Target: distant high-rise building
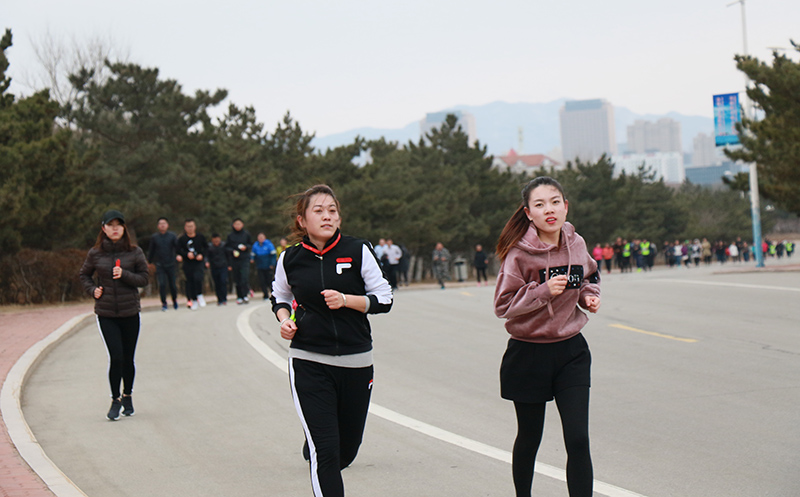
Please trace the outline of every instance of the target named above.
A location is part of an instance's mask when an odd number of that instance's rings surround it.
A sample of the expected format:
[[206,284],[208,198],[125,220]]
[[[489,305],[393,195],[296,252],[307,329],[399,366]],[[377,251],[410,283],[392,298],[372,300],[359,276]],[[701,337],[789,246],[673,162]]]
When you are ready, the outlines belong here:
[[715,138],[712,134],[700,133],[693,138],[693,144],[692,167],[700,167],[715,166],[721,164],[722,160],[718,155],[715,143]]
[[627,127],[627,148],[630,153],[635,153],[640,154],[650,152],[677,152],[682,153],[681,132],[681,126],[679,122],[669,118],[663,118],[654,123],[649,121],[640,120],[636,120],[634,124]]
[[607,101],[601,99],[566,102],[560,111],[560,126],[562,150],[565,161],[571,161],[577,158],[587,162],[596,160],[603,154],[612,155],[616,153],[616,144],[613,106]]
[[686,168],[686,179],[693,184],[720,188],[724,187],[723,177],[727,177],[731,179],[738,173],[749,173],[749,167],[747,164],[737,163],[730,161],[722,161],[718,164],[712,165]]
[[623,172],[629,175],[637,175],[640,167],[644,166],[646,170],[655,173],[655,180],[663,179],[666,183],[675,184],[683,183],[686,177],[683,160],[683,154],[678,152],[653,152],[642,154],[626,154],[616,155],[612,157],[614,164],[614,173],[616,177]]
[[477,140],[477,136],[476,121],[474,115],[468,112],[451,110],[433,113],[427,113],[425,118],[420,121],[420,136],[424,138],[426,134],[435,128],[441,128],[442,124],[445,123],[447,115],[451,114],[455,115],[464,132],[468,137],[468,143],[473,146]]

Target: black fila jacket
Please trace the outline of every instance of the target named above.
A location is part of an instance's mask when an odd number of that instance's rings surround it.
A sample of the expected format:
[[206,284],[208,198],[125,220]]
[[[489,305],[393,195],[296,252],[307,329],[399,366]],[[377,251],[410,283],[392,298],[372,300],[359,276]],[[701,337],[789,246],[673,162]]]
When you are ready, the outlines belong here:
[[[281,307],[291,311],[292,299],[296,300],[295,319],[298,329],[291,343],[292,348],[330,355],[348,355],[366,352],[372,349],[371,329],[366,314],[384,313],[390,311],[392,304],[392,294],[391,289],[368,242],[352,237],[344,236],[337,230],[321,252],[306,238],[300,243],[288,248],[282,252],[277,264],[271,300],[275,314]],[[325,288],[352,295],[366,295],[369,300],[367,313],[347,308],[329,309],[321,293]]]

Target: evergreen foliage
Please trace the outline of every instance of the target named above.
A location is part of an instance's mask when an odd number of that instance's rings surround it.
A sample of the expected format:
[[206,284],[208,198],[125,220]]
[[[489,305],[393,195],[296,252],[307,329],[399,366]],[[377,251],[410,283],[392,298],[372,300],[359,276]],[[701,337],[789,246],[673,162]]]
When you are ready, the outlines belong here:
[[56,128],[55,121],[59,110],[58,105],[49,98],[49,93],[46,89],[19,100],[7,92],[10,79],[4,74],[9,65],[4,52],[12,43],[11,32],[7,30],[0,44],[3,54],[0,60],[0,210],[0,254],[13,254],[23,247],[48,250],[82,244],[85,228],[92,223],[94,208],[92,195],[86,193],[88,189],[87,165],[73,147],[72,133],[68,130]]
[[[23,248],[48,250],[71,247],[86,250],[97,234],[101,213],[108,208],[120,208],[145,247],[159,216],[170,217],[174,231],[181,231],[183,218],[196,218],[200,232],[227,234],[232,218],[241,217],[251,233],[263,231],[274,240],[286,235],[294,217],[292,196],[319,182],[331,185],[341,199],[344,232],[372,240],[391,237],[427,263],[434,244],[442,242],[455,254],[469,255],[475,244],[493,247],[506,221],[521,202],[520,190],[531,177],[497,170],[483,145],[471,143],[454,115],[417,142],[400,143],[356,138],[351,144],[319,152],[312,147],[313,134],[303,130],[288,111],[269,133],[252,108],[229,104],[223,116],[213,119],[208,112],[226,99],[226,90],[198,91],[189,96],[176,81],[161,78],[157,69],[105,61],[109,77],[99,80],[87,68],[70,77],[77,97],[61,109],[45,90],[17,101],[8,91],[6,50],[12,43],[8,30],[0,43],[0,217],[0,250],[5,256]],[[648,170],[616,176],[611,158],[603,157],[595,163],[570,162],[565,170],[539,170],[564,184],[570,204],[569,218],[590,246],[620,237],[646,238],[654,242],[699,237],[730,239],[750,233],[749,201],[734,191],[714,191],[686,185],[677,189],[655,180]],[[770,170],[783,175],[800,141],[777,145],[799,129],[793,120],[800,114],[770,78],[761,83],[771,90],[753,96],[767,111],[767,119],[758,123],[745,122],[754,135],[740,154],[757,154],[772,196],[783,195],[778,178],[791,186],[791,175],[769,177]],[[767,70],[788,73],[789,62],[782,60]],[[780,135],[781,124],[791,129]],[[768,231],[770,217],[763,222]]]
[[[787,55],[773,52],[772,66],[751,56],[735,56],[737,68],[744,72],[754,84],[747,91],[747,95],[764,114],[764,118],[759,121],[745,117],[737,125],[742,148],[733,150],[726,150],[726,155],[732,159],[756,163],[758,168],[759,191],[766,197],[774,201],[789,212],[800,215],[800,128],[800,63],[791,60]],[[800,45],[791,41],[794,49],[800,53]]]

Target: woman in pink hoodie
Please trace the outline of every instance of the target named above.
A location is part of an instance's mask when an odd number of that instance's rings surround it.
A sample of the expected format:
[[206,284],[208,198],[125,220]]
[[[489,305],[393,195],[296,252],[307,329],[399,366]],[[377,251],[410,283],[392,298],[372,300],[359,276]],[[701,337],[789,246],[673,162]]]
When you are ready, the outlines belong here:
[[592,496],[593,472],[589,448],[588,417],[591,356],[587,343],[580,331],[589,319],[579,306],[594,314],[600,307],[599,275],[596,261],[589,254],[584,240],[566,220],[568,205],[563,189],[557,181],[548,177],[537,177],[523,188],[521,204],[504,228],[497,245],[497,254],[502,263],[497,279],[494,302],[496,316],[506,319],[505,328],[511,336],[501,364],[501,396],[514,402],[518,425],[518,430],[513,450],[512,472],[517,496],[530,497],[536,455],[542,438],[546,402],[555,399],[562,422],[567,456],[567,482],[570,497]]

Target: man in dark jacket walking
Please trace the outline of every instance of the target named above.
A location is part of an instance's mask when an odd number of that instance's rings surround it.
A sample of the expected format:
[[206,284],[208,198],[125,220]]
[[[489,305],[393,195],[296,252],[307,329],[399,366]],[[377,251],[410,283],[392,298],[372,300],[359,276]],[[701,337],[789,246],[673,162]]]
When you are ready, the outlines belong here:
[[169,230],[169,223],[167,217],[160,217],[157,226],[158,231],[152,235],[149,246],[148,255],[148,259],[151,264],[155,264],[156,268],[156,273],[162,306],[162,311],[167,311],[167,289],[169,289],[172,298],[173,308],[178,310],[177,297],[176,274],[177,270],[176,259],[177,236]]
[[208,253],[206,267],[210,268],[213,282],[217,299],[217,306],[226,306],[228,289],[227,286],[229,265],[231,265],[226,247],[222,244],[221,237],[217,232],[212,234],[211,242],[208,247]]
[[249,303],[249,275],[250,249],[253,243],[250,233],[244,229],[244,222],[239,218],[235,218],[232,224],[232,231],[228,235],[226,241],[226,249],[230,255],[231,265],[231,269],[236,286],[237,300],[237,304]]
[[208,247],[205,237],[196,231],[196,222],[192,219],[186,219],[184,227],[184,233],[178,240],[178,253],[177,260],[183,263],[183,269],[186,281],[186,293],[188,301],[188,305],[191,310],[197,310],[199,306],[205,307],[205,301],[202,295],[204,274],[205,259]]

